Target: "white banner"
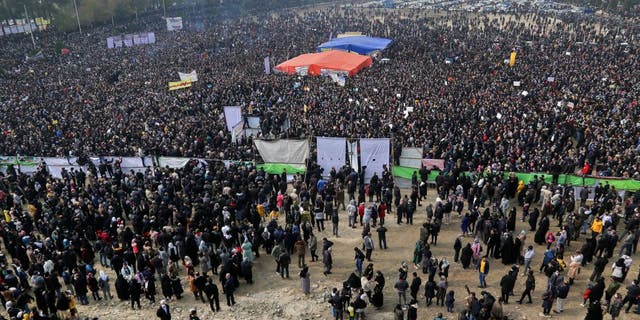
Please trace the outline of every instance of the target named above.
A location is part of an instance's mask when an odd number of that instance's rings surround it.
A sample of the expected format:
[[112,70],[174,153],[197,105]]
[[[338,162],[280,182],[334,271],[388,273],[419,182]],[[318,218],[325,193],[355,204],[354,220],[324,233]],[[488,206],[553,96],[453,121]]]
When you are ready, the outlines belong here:
[[308,140],[291,140],[283,139],[281,140],[272,141],[258,140],[254,140],[254,143],[265,163],[299,164],[304,165],[306,160],[309,156],[310,149]]
[[167,29],[168,31],[181,30],[183,27],[182,18],[180,17],[169,17],[171,18],[166,18],[166,23]]
[[224,111],[224,115],[228,131],[231,133],[236,125],[242,121],[242,114],[241,107],[239,106],[224,106],[223,109]]
[[232,128],[232,142],[236,143],[243,137],[244,133],[244,122],[242,121],[238,123]]
[[345,165],[346,145],[346,138],[317,137],[317,164],[324,169],[323,174],[324,176],[328,176],[332,168],[334,168],[338,171],[341,167]]
[[198,78],[197,73],[194,69],[192,72],[188,73],[184,73],[178,72],[178,74],[181,82],[182,81],[189,81],[194,82],[198,81]]
[[357,172],[359,172],[358,159],[358,141],[354,141],[347,144],[348,150],[348,155],[350,162],[350,164],[351,168]]
[[159,167],[163,168],[167,167],[172,168],[184,168],[186,165],[190,160],[189,158],[166,157],[165,157],[158,157],[158,163]]
[[260,117],[252,116],[248,116],[247,118],[247,122],[248,128],[255,129],[260,129]]
[[415,148],[403,147],[401,155],[399,160],[400,166],[412,168],[421,168],[422,164],[422,159],[423,159],[422,155],[423,151],[422,148]]
[[383,165],[387,165],[388,169],[389,161],[390,139],[386,138],[382,138],[380,139],[360,139],[361,168],[366,166],[365,173],[365,180],[368,181],[372,176],[375,171],[379,177],[382,177],[383,169]]

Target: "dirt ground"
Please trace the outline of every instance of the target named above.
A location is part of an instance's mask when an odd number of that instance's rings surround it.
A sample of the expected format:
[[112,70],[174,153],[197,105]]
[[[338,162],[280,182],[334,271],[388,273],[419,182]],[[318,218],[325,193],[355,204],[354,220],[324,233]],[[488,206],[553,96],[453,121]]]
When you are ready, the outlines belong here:
[[[187,319],[190,308],[197,308],[200,319],[331,319],[330,305],[324,301],[324,296],[333,287],[341,287],[341,283],[355,270],[352,247],[361,245],[361,228],[354,229],[348,228],[346,212],[342,211],[338,238],[331,236],[331,227],[318,234],[318,238],[326,237],[335,243],[333,252],[334,260],[333,274],[323,276],[321,262],[310,262],[310,256],[305,257],[311,273],[311,294],[307,298],[303,295],[298,275],[299,269],[296,263],[291,263],[291,279],[282,279],[275,272],[275,263],[272,257],[263,254],[255,261],[253,286],[242,282],[236,293],[236,306],[227,308],[225,301],[221,301],[222,312],[213,314],[207,305],[195,300],[184,279],[185,294],[181,300],[169,302],[173,312],[173,319]],[[426,220],[425,205],[435,200],[435,191],[431,189],[428,194],[428,198],[416,212],[413,225],[396,225],[396,215],[388,216],[386,223],[389,230],[387,237],[389,248],[381,251],[377,246],[377,234],[374,234],[375,249],[372,258],[375,271],[380,270],[386,278],[384,293],[384,306],[380,311],[368,306],[366,313],[368,319],[393,319],[392,311],[398,299],[393,287],[398,275],[397,271],[402,261],[411,262],[414,244],[419,238],[419,227]],[[470,270],[463,270],[459,263],[453,263],[453,243],[459,232],[460,219],[455,213],[450,225],[443,225],[436,247],[432,246],[433,255],[439,259],[444,256],[452,263],[450,268],[449,287],[456,292],[455,311],[464,310],[465,284],[479,295],[477,272]],[[143,310],[131,310],[127,301],[121,302],[117,300],[94,302],[87,306],[79,306],[81,317],[97,317],[101,319],[154,319],[158,303],[151,305],[143,298]],[[541,319],[540,289],[533,293],[534,304],[514,304],[523,290],[525,277],[519,276],[511,303],[504,306],[504,312],[511,319]],[[552,317],[562,319],[582,319],[586,313],[586,309],[580,306],[582,293],[587,284],[592,267],[587,266],[571,289],[564,313]],[[444,307],[426,306],[423,294],[424,283],[427,277],[417,270],[424,282],[419,295],[418,319],[433,319],[440,311],[449,319],[457,319],[457,313],[447,313]],[[491,259],[491,272],[487,276],[488,289],[496,298],[500,296],[499,280],[511,268]],[[534,245],[536,253],[533,263],[538,289],[546,284],[546,277],[536,271],[540,266],[545,247]],[[572,242],[567,254],[582,246],[582,241]],[[640,319],[638,315],[624,313],[617,319]],[[638,272],[637,266],[633,266],[628,279],[635,278]],[[517,230],[529,230],[526,224],[518,220]],[[532,244],[533,234],[528,233],[526,245]],[[463,244],[473,239],[468,237]],[[610,319],[610,315],[605,315],[605,319]]]

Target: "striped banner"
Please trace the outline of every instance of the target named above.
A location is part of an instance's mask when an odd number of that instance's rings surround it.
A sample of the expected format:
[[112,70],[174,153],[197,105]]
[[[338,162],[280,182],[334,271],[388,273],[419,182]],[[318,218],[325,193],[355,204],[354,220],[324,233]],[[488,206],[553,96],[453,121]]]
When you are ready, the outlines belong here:
[[168,83],[169,91],[170,91],[191,87],[192,83],[191,81],[179,81],[175,82],[170,82]]

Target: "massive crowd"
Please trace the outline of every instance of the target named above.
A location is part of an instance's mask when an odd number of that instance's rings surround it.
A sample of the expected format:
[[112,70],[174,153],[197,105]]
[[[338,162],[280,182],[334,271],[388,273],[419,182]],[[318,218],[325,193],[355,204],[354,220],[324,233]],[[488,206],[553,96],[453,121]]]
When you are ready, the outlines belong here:
[[[544,314],[550,313],[549,300],[558,299],[558,310],[566,290],[558,278],[566,244],[590,229],[593,235],[571,264],[587,263],[588,254],[613,258],[618,240],[622,240],[614,283],[624,283],[638,240],[638,196],[622,200],[609,185],[600,188],[594,204],[577,203],[570,188],[559,188],[543,179],[521,186],[513,175],[506,180],[492,173],[503,171],[583,172],[637,178],[640,170],[638,158],[637,47],[620,45],[623,23],[606,20],[610,33],[602,36],[593,17],[563,16],[564,24],[529,12],[514,16],[516,20],[464,14],[428,15],[379,13],[379,20],[352,10],[334,9],[296,14],[291,12],[220,22],[196,16],[185,18],[185,32],[167,33],[157,19],[147,18],[135,22],[136,28],[157,32],[157,44],[107,50],[104,39],[111,34],[111,27],[98,27],[85,36],[42,33],[38,37],[47,57],[22,62],[30,47],[20,37],[3,39],[1,87],[3,117],[0,153],[8,155],[159,155],[248,160],[258,157],[248,138],[233,145],[220,114],[222,105],[241,105],[246,114],[261,115],[262,135],[272,137],[345,136],[354,138],[392,136],[396,153],[404,146],[423,146],[427,157],[447,159],[451,174],[436,181],[439,200],[427,207],[428,222],[422,227],[412,263],[429,275],[424,295],[453,311],[454,294],[447,291],[448,260],[431,257],[429,246],[436,245],[440,226],[451,222],[451,213],[461,215],[461,233],[477,237],[467,246],[456,240],[456,260],[478,271],[482,288],[490,262],[500,258],[505,265],[521,262],[528,268],[524,235],[514,235],[517,206],[535,231],[534,243],[546,245],[550,256],[543,266],[549,278]],[[424,194],[425,170],[412,181],[412,192],[403,196],[388,171],[366,185],[361,175],[342,167],[324,181],[312,167],[307,175],[295,175],[289,189],[285,175],[269,175],[250,166],[226,166],[214,160],[204,162],[192,161],[183,169],[154,168],[137,174],[114,169],[104,171],[89,164],[86,170],[66,172],[61,180],[50,178],[45,165],[30,177],[9,166],[0,183],[4,251],[1,301],[12,319],[30,313],[33,319],[78,318],[76,305],[113,296],[139,307],[142,294],[153,303],[158,290],[163,297],[156,316],[171,319],[168,301],[183,297],[185,279],[190,292],[218,312],[222,294],[229,306],[235,304],[234,292],[243,280],[252,283],[253,259],[265,253],[274,257],[281,277],[288,277],[292,254],[297,255],[304,292],[309,293],[309,276],[303,260],[306,251],[323,262],[325,275],[332,273],[333,255],[325,222],[334,225],[333,236],[338,236],[339,207],[349,213],[349,227],[362,226],[363,250],[354,248],[357,273],[330,297],[336,319],[349,312],[363,318],[368,302],[381,308],[385,277],[362,263],[370,259],[377,237],[382,248],[387,213],[395,212],[398,223],[412,223]],[[327,79],[264,74],[263,57],[279,61],[313,50],[333,32],[353,30],[392,38],[394,43],[371,68],[349,79],[343,89]],[[508,302],[517,267],[502,282],[501,300],[484,291],[480,300],[471,292],[463,314],[470,319],[498,318],[500,304]],[[418,276],[408,279],[410,264],[402,263],[395,286],[400,300],[395,313],[416,316]],[[168,93],[167,82],[195,68],[200,79],[192,88]],[[595,313],[604,287],[600,271],[587,297],[590,312]],[[67,56],[53,52],[56,38],[72,50]],[[636,303],[637,283],[619,303]],[[504,64],[513,48],[519,53],[515,68]],[[459,172],[480,167],[490,168],[467,178]],[[551,219],[557,220],[562,232],[548,234]],[[405,118],[402,111],[410,105],[416,108]],[[292,123],[290,129],[280,129],[286,118]],[[103,270],[115,270],[115,280]],[[624,35],[639,31],[628,26]]]
[[[637,73],[636,45],[630,40],[637,31],[637,22],[575,15],[557,17],[532,13],[514,14],[514,20],[471,14],[368,13],[338,8],[307,12],[302,16],[286,13],[230,22],[195,16],[185,20],[186,32],[167,33],[156,15],[134,22],[131,31],[156,31],[157,44],[107,50],[104,39],[116,32],[110,26],[94,29],[86,36],[39,33],[37,44],[44,48],[46,59],[24,62],[24,56],[31,50],[23,38],[7,39],[2,54],[2,110],[5,115],[0,150],[3,155],[65,156],[72,155],[155,155],[252,160],[258,156],[247,139],[233,149],[222,119],[218,118],[222,105],[241,105],[246,114],[261,115],[262,135],[273,137],[340,136],[351,137],[393,137],[396,162],[403,146],[424,147],[425,157],[447,159],[466,168],[493,166],[508,171],[535,172],[576,172],[623,177],[638,177],[638,142]],[[322,77],[296,77],[264,74],[263,57],[270,56],[273,65],[302,53],[311,52],[331,35],[353,30],[393,39],[393,45],[379,56],[388,59],[349,79],[343,88]],[[196,70],[201,80],[189,90],[167,92],[167,82],[188,71]],[[503,63],[514,49],[518,54],[515,68]],[[61,42],[72,50],[69,55],[61,55],[53,49]],[[404,118],[405,107],[416,107],[410,115]],[[292,127],[283,131],[281,126],[289,118]]]

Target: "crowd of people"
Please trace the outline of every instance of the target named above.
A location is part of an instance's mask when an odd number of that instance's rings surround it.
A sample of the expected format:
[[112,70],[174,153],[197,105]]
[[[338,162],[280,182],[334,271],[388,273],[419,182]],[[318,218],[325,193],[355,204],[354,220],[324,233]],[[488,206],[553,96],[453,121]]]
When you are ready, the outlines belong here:
[[[351,138],[368,137],[393,137],[395,162],[403,146],[422,147],[426,157],[443,159],[468,169],[492,166],[508,171],[573,173],[584,169],[585,174],[638,178],[637,83],[637,48],[631,39],[637,32],[637,22],[584,15],[551,15],[526,11],[509,17],[454,13],[373,11],[361,12],[337,7],[306,11],[302,16],[294,11],[230,21],[199,16],[185,17],[185,32],[165,32],[161,19],[152,15],[132,22],[130,28],[97,27],[85,35],[44,32],[36,36],[46,58],[23,60],[31,46],[21,37],[6,37],[6,49],[2,53],[2,109],[6,116],[0,138],[0,151],[6,155],[60,156],[97,155],[132,156],[153,155],[252,160],[259,158],[249,139],[243,139],[233,148],[223,120],[218,117],[224,105],[241,105],[245,114],[261,116],[261,135],[268,137],[342,136]],[[342,31],[354,30],[392,39],[394,44],[379,55],[374,66],[348,79],[345,88],[333,84],[325,77],[295,77],[279,74],[264,75],[263,57],[269,56],[273,65],[302,53],[314,52],[316,46]],[[121,30],[154,31],[158,35],[156,44],[107,50],[104,39]],[[187,90],[167,91],[167,83],[188,70],[196,70],[200,80]],[[515,67],[503,63],[514,49],[517,54]],[[63,56],[53,48],[61,42],[72,52]],[[407,117],[402,114],[406,107],[415,107]]]
[[[403,146],[423,147],[425,157],[446,159],[445,172],[436,179],[437,201],[426,205],[426,219],[414,249],[413,266],[429,276],[423,287],[426,300],[454,312],[455,292],[448,290],[448,267],[454,262],[479,273],[480,296],[468,289],[463,319],[502,318],[502,304],[508,303],[522,263],[527,280],[521,299],[530,298],[536,282],[530,264],[537,248],[547,247],[541,269],[549,279],[543,295],[543,314],[563,311],[563,304],[581,268],[595,258],[592,282],[583,295],[589,312],[596,320],[603,294],[608,313],[627,311],[638,301],[638,279],[630,285],[624,298],[617,290],[625,283],[639,239],[638,195],[621,199],[615,189],[602,185],[594,202],[576,204],[575,190],[539,178],[525,186],[513,175],[503,179],[497,172],[508,171],[594,174],[632,178],[640,177],[637,46],[624,36],[637,33],[637,26],[622,20],[575,15],[552,17],[526,11],[508,18],[456,13],[405,13],[334,8],[298,13],[293,10],[224,22],[196,15],[185,17],[185,31],[168,33],[158,17],[150,16],[131,23],[130,30],[156,31],[157,44],[107,50],[104,40],[114,32],[110,26],[95,27],[86,35],[39,32],[37,42],[45,53],[44,58],[23,60],[30,47],[20,36],[4,37],[0,61],[0,105],[3,115],[0,154],[45,156],[156,155],[207,158],[206,162],[190,161],[183,169],[149,168],[143,172],[123,172],[116,166],[104,171],[88,162],[83,170],[64,171],[62,179],[53,179],[44,164],[29,176],[10,165],[0,180],[0,206],[3,210],[0,299],[10,318],[78,319],[77,306],[114,297],[140,309],[142,296],[154,305],[161,294],[157,317],[171,320],[170,304],[187,292],[217,312],[223,294],[228,308],[236,304],[234,293],[239,286],[253,284],[253,261],[262,254],[273,257],[279,277],[290,278],[289,265],[297,261],[304,294],[310,294],[310,271],[305,259],[307,248],[313,261],[320,260],[326,277],[333,269],[332,237],[339,238],[340,209],[347,211],[349,228],[362,228],[362,246],[354,248],[355,272],[328,296],[335,319],[363,318],[368,305],[383,307],[384,275],[370,263],[374,248],[386,250],[387,214],[396,214],[396,223],[412,224],[426,196],[426,168],[413,181],[410,193],[402,195],[389,170],[365,183],[364,175],[343,167],[329,173],[327,181],[315,165],[288,182],[286,174],[271,175],[247,165],[225,167],[218,159],[253,160],[260,158],[249,137],[233,143],[220,112],[223,105],[241,105],[245,114],[261,116],[261,135],[270,138],[324,136],[393,137],[395,163]],[[264,74],[263,58],[268,55],[274,63],[312,50],[332,34],[353,30],[391,38],[395,43],[378,57],[374,66],[347,80],[343,88],[325,78]],[[402,262],[394,288],[399,296],[395,316],[417,319],[422,281],[416,271],[410,276],[411,263]],[[453,262],[432,256],[430,248],[438,245],[438,233],[457,215],[460,219],[461,236],[455,240]],[[502,280],[499,300],[488,291],[485,279],[496,259],[513,268]],[[166,86],[178,73],[196,69],[200,80],[189,89],[168,92]],[[515,233],[518,210],[535,234],[532,244],[526,231]],[[565,250],[585,232],[584,246],[564,263]],[[613,261],[612,281],[605,291],[604,269]],[[55,53],[54,44],[62,41],[71,54]],[[518,57],[513,68],[504,61],[514,49]],[[552,219],[558,223],[558,232],[550,232]],[[407,107],[415,107],[405,118],[402,111]],[[331,233],[325,230],[325,221],[332,224]],[[473,236],[472,242],[464,244],[465,236]]]

